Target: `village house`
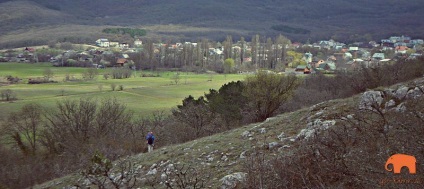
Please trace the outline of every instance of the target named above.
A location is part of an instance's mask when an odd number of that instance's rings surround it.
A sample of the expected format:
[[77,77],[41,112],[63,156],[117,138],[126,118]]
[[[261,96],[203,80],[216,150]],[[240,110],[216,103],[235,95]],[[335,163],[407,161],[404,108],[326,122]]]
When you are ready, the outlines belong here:
[[128,49],[129,48],[129,44],[127,43],[120,43],[119,46],[119,48],[124,49]]
[[364,67],[366,68],[370,66],[371,62],[371,60],[370,59],[366,60],[360,59],[353,59],[353,60],[346,63],[347,69],[352,70],[356,70],[361,68]]
[[383,46],[382,49],[382,51],[392,51],[395,49],[392,47]]
[[124,53],[121,55],[121,58],[129,59],[130,58],[128,54]]
[[397,46],[395,49],[395,53],[402,54],[406,54],[408,49],[408,47],[406,46]]
[[385,54],[383,53],[374,53],[372,57],[373,60],[381,60],[385,59]]
[[322,60],[312,61],[314,62],[311,62],[315,64],[311,64],[313,68],[315,68],[319,67],[319,65],[324,63],[325,61],[321,59]]
[[134,42],[134,47],[141,47],[142,45],[142,41],[140,39],[136,39]]
[[413,39],[415,40],[411,40],[410,43],[413,45],[423,45],[424,44],[424,40],[420,39]]
[[94,57],[87,52],[82,52],[77,54],[78,61],[83,62],[92,62],[92,57]]
[[325,61],[324,63],[318,64],[320,65],[316,68],[314,69],[318,72],[322,72],[331,73],[335,71],[336,70],[336,66],[334,62],[330,61]]
[[307,65],[298,65],[295,69],[296,72],[303,72],[305,74],[310,74],[311,72],[311,68]]
[[394,47],[403,46],[407,46],[407,43],[403,42],[396,42],[395,44],[394,42]]
[[311,62],[312,62],[313,56],[313,54],[309,52],[308,52],[304,54],[302,59],[308,64]]
[[101,39],[96,40],[96,45],[100,47],[109,47],[110,45],[110,43],[108,39],[101,38]]
[[335,50],[342,50],[344,46],[340,44],[339,44],[335,46]]
[[127,62],[128,64],[128,60],[124,58],[118,58],[116,62],[116,65],[119,67],[123,67]]
[[109,47],[118,47],[119,46],[119,42],[109,42]]
[[405,36],[401,35],[403,36],[392,36],[388,39],[394,43],[399,42],[404,42],[409,43],[409,42],[411,39],[411,37]]
[[375,41],[370,41],[369,44],[374,48],[379,46],[379,44]]
[[358,51],[359,49],[359,47],[355,46],[351,47],[349,47],[349,51]]
[[291,44],[291,47],[294,48],[300,48],[301,47],[301,43],[297,42],[295,42]]
[[353,56],[350,52],[346,52],[343,54],[343,57],[345,60],[349,60],[353,58]]
[[417,53],[413,53],[407,58],[410,59],[415,59],[421,56],[423,56],[423,54]]

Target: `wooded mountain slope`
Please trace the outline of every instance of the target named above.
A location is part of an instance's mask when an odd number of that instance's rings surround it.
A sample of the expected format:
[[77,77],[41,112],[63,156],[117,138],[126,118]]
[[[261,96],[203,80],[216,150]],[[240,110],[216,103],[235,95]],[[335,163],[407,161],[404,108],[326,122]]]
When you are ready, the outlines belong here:
[[[256,33],[269,36],[279,33],[289,36],[294,40],[315,40],[332,37],[341,40],[356,40],[354,34],[363,35],[368,33],[377,38],[393,34],[403,34],[415,37],[423,36],[424,7],[419,0],[404,1],[386,0],[376,0],[372,1],[362,0],[351,1],[347,0],[264,0],[260,1],[250,0],[235,0],[231,1],[217,0],[212,1],[202,0],[182,0],[178,1],[166,0],[131,0],[125,1],[103,0],[94,1],[72,0],[60,0],[6,1],[2,0],[0,4],[0,32],[5,33],[32,26],[61,25],[71,24],[92,25],[112,25],[142,27],[149,25],[182,25],[198,27],[232,29],[239,31],[238,35],[250,36]],[[287,26],[273,28],[286,28],[279,31],[274,30],[271,26]],[[207,33],[200,34],[208,37]],[[223,39],[226,34],[222,34]]]

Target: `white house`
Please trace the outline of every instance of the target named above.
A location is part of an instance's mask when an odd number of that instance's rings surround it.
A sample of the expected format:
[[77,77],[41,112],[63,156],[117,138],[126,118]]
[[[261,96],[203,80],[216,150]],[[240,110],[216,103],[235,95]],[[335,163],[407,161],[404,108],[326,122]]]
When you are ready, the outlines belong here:
[[344,55],[344,59],[352,59],[353,57],[353,55],[349,52],[345,52]]
[[142,45],[142,41],[140,39],[136,39],[134,42],[134,46],[137,47],[143,46]]
[[307,54],[306,52],[303,56],[303,60],[307,63],[308,63],[312,62],[313,56],[313,54],[309,52]]
[[119,46],[119,42],[109,42],[109,47],[118,47]]
[[110,43],[108,39],[105,39],[104,38],[96,40],[96,45],[100,47],[109,47],[110,45]]
[[358,51],[360,49],[357,47],[349,47],[349,51]]
[[125,49],[129,48],[129,44],[127,43],[120,43],[119,46],[121,49]]
[[413,39],[415,40],[411,40],[410,43],[414,45],[421,44],[419,45],[423,45],[424,44],[424,40],[420,39]]
[[381,60],[385,59],[385,54],[383,53],[373,53],[375,54],[371,57],[376,60]]

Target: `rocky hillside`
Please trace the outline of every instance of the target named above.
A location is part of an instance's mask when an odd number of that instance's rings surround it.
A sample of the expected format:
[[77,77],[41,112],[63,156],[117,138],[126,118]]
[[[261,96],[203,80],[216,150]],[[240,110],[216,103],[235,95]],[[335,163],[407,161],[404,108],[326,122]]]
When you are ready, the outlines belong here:
[[[187,186],[202,186],[212,188],[234,188],[246,185],[250,185],[248,171],[254,157],[286,157],[288,161],[291,154],[296,154],[303,143],[332,136],[324,133],[335,128],[346,128],[346,123],[358,123],[362,114],[388,115],[399,120],[411,114],[417,115],[421,123],[408,118],[419,125],[411,126],[415,133],[409,137],[419,136],[423,131],[423,108],[418,107],[412,108],[424,99],[424,77],[413,81],[393,86],[389,88],[378,88],[347,99],[341,99],[320,103],[304,109],[270,118],[263,122],[249,125],[233,130],[185,143],[157,149],[152,153],[146,153],[124,158],[110,164],[100,156],[93,157],[93,166],[72,175],[35,186],[35,188],[69,188],[84,187],[96,184],[110,187],[114,184],[121,187],[148,188],[152,187],[159,188]],[[361,176],[365,175],[368,184],[354,185],[347,186],[371,186],[382,187],[381,179],[390,177],[392,173],[384,171],[384,163],[390,155],[388,151],[394,148],[393,146],[379,146],[387,149],[377,155],[375,162],[368,162],[363,166],[367,171],[363,172],[359,171],[354,175],[341,175],[342,180],[338,180],[330,186],[344,186],[353,179],[356,184],[364,182]],[[402,149],[406,151],[412,147],[417,159],[417,175],[411,175],[416,182],[408,184],[407,188],[419,188],[424,186],[424,147],[419,145],[423,140],[415,140],[402,144]],[[386,140],[390,140],[390,133],[404,131],[391,124],[390,118],[386,118],[387,122],[384,133],[389,136]],[[344,154],[353,159],[351,152],[356,152],[357,147],[361,151],[369,149],[365,146],[353,147]],[[389,179],[385,186],[399,188],[399,184]],[[357,165],[344,162],[349,170],[362,167]],[[352,132],[344,136],[337,135],[342,139],[350,139],[356,132]],[[334,145],[339,141],[335,140]],[[366,159],[364,155],[361,159]],[[366,176],[371,172],[371,176]]]

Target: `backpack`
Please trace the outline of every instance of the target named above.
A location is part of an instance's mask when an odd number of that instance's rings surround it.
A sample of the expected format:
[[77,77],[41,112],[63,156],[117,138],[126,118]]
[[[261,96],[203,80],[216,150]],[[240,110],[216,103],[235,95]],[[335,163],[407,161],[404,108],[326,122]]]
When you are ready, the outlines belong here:
[[153,144],[154,140],[154,139],[153,135],[149,135],[147,138],[148,144]]

